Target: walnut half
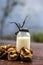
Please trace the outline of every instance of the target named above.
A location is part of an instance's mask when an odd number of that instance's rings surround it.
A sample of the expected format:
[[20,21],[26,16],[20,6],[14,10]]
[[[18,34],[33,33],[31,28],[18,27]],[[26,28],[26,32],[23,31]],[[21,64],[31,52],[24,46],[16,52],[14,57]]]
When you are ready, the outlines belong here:
[[32,50],[30,50],[26,48],[25,49],[24,47],[20,49],[20,56],[21,60],[25,60],[25,61],[33,59],[32,58],[32,54],[33,54]]
[[9,48],[8,51],[8,60],[17,60],[19,55],[16,49],[17,48]]
[[4,58],[2,59],[7,58],[7,56],[6,45],[4,46],[0,46],[0,59],[2,58]]

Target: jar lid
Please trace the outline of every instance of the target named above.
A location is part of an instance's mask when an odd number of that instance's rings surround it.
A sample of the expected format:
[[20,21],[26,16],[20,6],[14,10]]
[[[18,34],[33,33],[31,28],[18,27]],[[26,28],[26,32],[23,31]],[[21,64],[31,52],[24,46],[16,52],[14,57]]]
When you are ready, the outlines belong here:
[[26,28],[20,28],[19,32],[20,31],[24,32],[28,32],[30,31]]

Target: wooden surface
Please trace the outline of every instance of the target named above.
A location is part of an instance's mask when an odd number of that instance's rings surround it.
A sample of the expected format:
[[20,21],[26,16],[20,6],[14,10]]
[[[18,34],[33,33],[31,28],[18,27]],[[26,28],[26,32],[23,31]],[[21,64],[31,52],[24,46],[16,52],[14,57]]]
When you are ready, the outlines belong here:
[[[43,65],[43,44],[41,43],[31,43],[31,48],[33,51],[33,55],[32,62],[28,62],[16,61],[12,61],[4,60],[0,60],[0,65]],[[6,41],[2,42],[4,41],[0,41],[0,45],[7,44],[8,44],[11,42],[13,45],[14,44],[15,44],[14,40],[12,43],[10,40],[10,42],[4,42]]]

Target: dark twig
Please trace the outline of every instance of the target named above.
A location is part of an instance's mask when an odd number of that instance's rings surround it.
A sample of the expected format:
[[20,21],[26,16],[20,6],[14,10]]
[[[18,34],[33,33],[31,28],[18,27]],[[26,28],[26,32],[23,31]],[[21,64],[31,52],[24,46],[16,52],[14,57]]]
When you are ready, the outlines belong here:
[[28,16],[26,16],[24,21],[23,22],[22,27],[21,25],[21,29],[24,25]]
[[10,22],[15,24],[17,24],[15,25],[19,28],[17,29],[20,29],[19,25],[21,24],[17,25],[19,24],[15,22]]
[[24,25],[28,16],[26,16],[25,20],[24,20],[22,25],[20,25],[20,23],[13,22],[9,22],[12,23],[16,24],[17,28],[19,29],[15,34],[16,36],[19,31],[21,27],[22,28]]

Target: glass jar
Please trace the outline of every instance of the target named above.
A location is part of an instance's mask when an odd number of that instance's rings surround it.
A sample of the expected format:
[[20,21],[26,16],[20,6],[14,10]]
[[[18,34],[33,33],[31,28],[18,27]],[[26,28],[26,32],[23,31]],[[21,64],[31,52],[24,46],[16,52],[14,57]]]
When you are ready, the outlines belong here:
[[28,48],[26,49],[30,49],[30,34],[28,30],[29,29],[20,29],[20,30],[17,35],[17,39],[16,44],[17,51],[18,51],[23,47]]

